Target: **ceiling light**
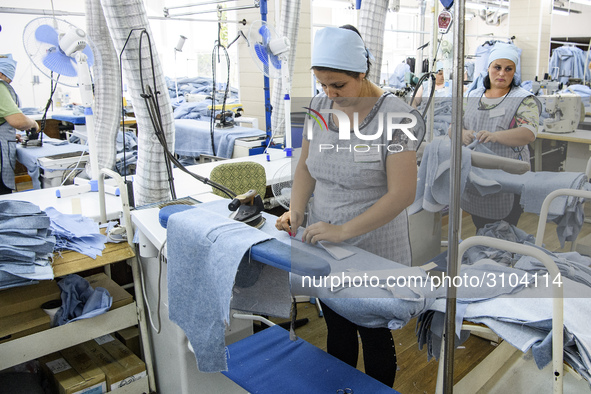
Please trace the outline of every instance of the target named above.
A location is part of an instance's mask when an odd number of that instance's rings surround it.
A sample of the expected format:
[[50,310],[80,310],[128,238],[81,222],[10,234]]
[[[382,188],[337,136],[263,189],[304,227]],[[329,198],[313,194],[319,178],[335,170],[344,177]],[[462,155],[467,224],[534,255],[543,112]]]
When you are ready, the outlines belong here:
[[587,5],[591,6],[591,0],[570,0],[571,3],[575,3]]
[[569,16],[569,10],[564,8],[558,7],[554,7],[552,10],[552,14],[554,15]]

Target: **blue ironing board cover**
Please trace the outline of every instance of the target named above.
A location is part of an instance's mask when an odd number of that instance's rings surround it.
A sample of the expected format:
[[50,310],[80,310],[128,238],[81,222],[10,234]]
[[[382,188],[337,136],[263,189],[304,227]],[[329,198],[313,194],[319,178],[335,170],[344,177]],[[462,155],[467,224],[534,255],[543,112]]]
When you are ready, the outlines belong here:
[[[289,245],[276,239],[271,239],[252,246],[251,251],[251,258],[256,261],[302,276],[326,276],[330,274],[330,264],[322,258],[297,248],[293,248]],[[169,216],[175,213],[194,208],[196,206],[180,205],[169,205],[160,209],[159,214],[159,223],[166,229]],[[227,206],[229,200],[218,202],[216,205]],[[260,231],[253,228],[248,228],[252,231]]]
[[222,373],[251,393],[268,394],[333,393],[337,393],[338,389],[350,388],[354,394],[373,394],[384,393],[393,394],[400,393],[330,355],[300,338],[295,341],[289,340],[289,332],[279,326],[273,326],[228,346],[228,370]]
[[72,123],[76,125],[83,125],[86,123],[85,116],[83,115],[79,115],[57,114],[53,114],[51,119],[57,120],[64,121]]

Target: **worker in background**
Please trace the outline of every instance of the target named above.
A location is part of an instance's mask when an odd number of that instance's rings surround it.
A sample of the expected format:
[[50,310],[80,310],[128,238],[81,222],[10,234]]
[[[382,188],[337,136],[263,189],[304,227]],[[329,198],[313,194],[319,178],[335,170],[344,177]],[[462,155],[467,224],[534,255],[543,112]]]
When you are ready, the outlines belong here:
[[[435,86],[434,97],[451,97],[451,89],[449,85],[445,80],[443,66],[443,62],[438,61],[436,66],[437,70],[435,77]],[[431,79],[429,79],[418,87],[417,93],[413,101],[412,106],[418,108],[424,98],[426,102],[431,91]]]
[[[392,140],[388,140],[385,132],[370,141],[361,139],[352,132],[348,140],[339,140],[339,122],[347,118],[326,113],[327,131],[323,123],[313,124],[306,122],[301,154],[294,174],[290,210],[277,219],[276,227],[295,236],[299,227],[305,225],[304,218],[307,213],[307,224],[302,237],[303,242],[314,243],[324,240],[336,243],[346,242],[378,255],[405,265],[411,265],[411,255],[406,208],[413,202],[417,183],[416,142],[398,129],[394,130]],[[417,120],[417,129],[424,130],[424,123],[417,111],[392,94],[384,91],[368,79],[372,58],[356,28],[347,25],[340,28],[328,27],[318,31],[315,37],[312,58],[312,70],[323,91],[311,100],[310,108],[317,112],[331,108],[345,113],[351,127],[358,120],[358,129],[361,134],[376,136],[380,118],[389,113],[412,113]],[[357,367],[358,351],[358,334],[362,338],[365,373],[392,388],[397,367],[395,349],[391,331],[387,328],[368,328],[357,325],[333,311],[321,300],[328,333],[327,352],[352,366]],[[370,150],[339,149],[325,150],[321,146],[355,146],[381,144],[381,150],[376,145]],[[384,147],[398,144],[402,149],[389,150]],[[363,261],[359,261],[358,269],[363,270]],[[310,210],[306,209],[310,200]]]
[[[515,75],[519,54],[514,48],[508,45],[498,45],[489,53],[487,74],[484,79],[484,86],[471,91],[466,100],[463,122],[462,143],[466,145],[474,144],[483,144],[495,154],[504,157],[530,162],[529,143],[534,141],[537,135],[541,105],[531,93],[520,87]],[[472,186],[468,186],[462,196],[461,207],[471,215],[477,230],[490,223],[502,220],[516,226],[523,210],[519,202],[520,196],[507,193],[500,193],[483,196]]]
[[16,161],[16,144],[20,139],[20,135],[16,133],[15,129],[22,130],[34,129],[39,132],[39,126],[36,121],[24,115],[19,108],[19,100],[16,93],[10,84],[14,78],[17,64],[13,59],[11,54],[0,55],[0,131],[1,163],[0,194],[10,194],[15,188],[14,172]]
[[[436,65],[437,71],[435,75],[435,89],[433,93],[433,97],[430,105],[433,105],[433,137],[445,136],[451,123],[452,105],[452,95],[451,84],[445,80],[443,66],[443,62],[438,61]],[[429,112],[425,113],[425,109],[431,93],[431,85],[432,81],[429,77],[418,89],[412,104],[412,106],[418,109],[421,114],[425,114],[424,118],[427,124],[427,116]]]

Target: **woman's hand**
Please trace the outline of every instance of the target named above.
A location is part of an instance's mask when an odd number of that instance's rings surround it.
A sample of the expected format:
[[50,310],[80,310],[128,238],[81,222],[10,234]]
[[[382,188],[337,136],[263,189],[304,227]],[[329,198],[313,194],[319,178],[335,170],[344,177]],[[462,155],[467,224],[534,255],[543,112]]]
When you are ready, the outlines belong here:
[[498,136],[494,133],[484,130],[482,130],[477,133],[476,138],[476,139],[480,141],[480,143],[494,142],[498,142],[497,137]]
[[462,132],[462,144],[466,146],[470,144],[474,141],[474,131],[472,130],[468,130],[464,129]]
[[288,232],[290,236],[295,236],[299,227],[302,225],[304,218],[304,214],[295,210],[286,212],[278,218],[275,225],[278,230]]
[[318,222],[311,225],[307,226],[303,234],[302,242],[315,244],[319,241],[323,240],[332,242],[339,243],[345,240],[343,229],[343,226],[339,225],[335,225],[329,224],[325,222]]

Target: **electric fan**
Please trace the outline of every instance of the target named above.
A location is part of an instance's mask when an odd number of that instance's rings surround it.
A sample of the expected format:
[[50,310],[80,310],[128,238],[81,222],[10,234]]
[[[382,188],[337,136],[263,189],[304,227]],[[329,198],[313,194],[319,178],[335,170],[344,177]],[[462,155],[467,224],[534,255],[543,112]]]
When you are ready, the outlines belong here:
[[282,82],[282,93],[284,97],[285,148],[286,156],[291,157],[292,153],[291,128],[291,99],[290,97],[291,85],[288,62],[290,47],[289,40],[285,37],[279,36],[273,27],[262,20],[257,20],[251,25],[249,31],[250,54],[254,61],[265,76],[275,79],[281,78]]
[[286,209],[289,210],[290,205],[291,193],[295,168],[295,163],[292,163],[291,161],[281,166],[276,172],[273,177],[272,190],[276,202]]
[[[81,103],[85,108],[85,116],[90,158],[90,168],[88,172],[91,180],[85,180],[75,181],[76,185],[83,186],[77,190],[73,194],[89,191],[98,191],[97,181],[99,172],[93,116],[93,93],[91,73],[91,68],[94,62],[94,57],[91,42],[84,31],[64,20],[50,17],[42,17],[31,20],[25,27],[23,33],[23,44],[26,52],[32,62],[43,74],[59,83],[68,86],[80,88]],[[57,190],[57,197],[65,197],[63,190]]]

